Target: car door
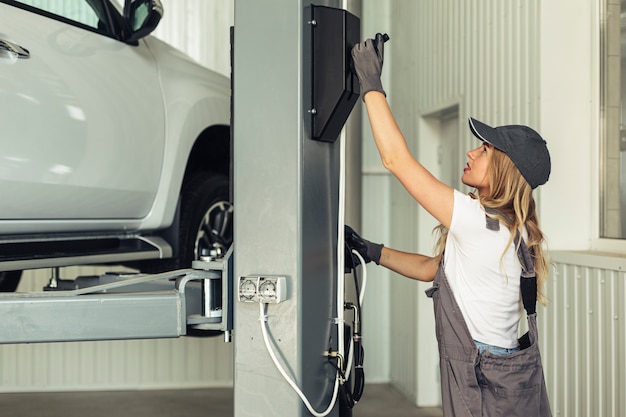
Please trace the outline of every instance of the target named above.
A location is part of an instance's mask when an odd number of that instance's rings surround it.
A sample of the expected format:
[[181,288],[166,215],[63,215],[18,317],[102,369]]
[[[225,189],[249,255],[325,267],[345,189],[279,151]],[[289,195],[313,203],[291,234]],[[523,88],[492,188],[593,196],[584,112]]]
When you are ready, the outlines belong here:
[[[64,223],[63,231],[94,229],[95,224],[106,219],[140,219],[148,214],[155,196],[163,158],[165,122],[156,63],[143,41],[134,46],[115,40],[101,0],[51,0],[17,1],[0,0],[0,197],[0,233],[20,232],[19,221],[30,221],[30,231],[59,230],[58,223]],[[21,48],[22,53],[17,53],[11,48]],[[32,224],[41,224],[40,230]]]

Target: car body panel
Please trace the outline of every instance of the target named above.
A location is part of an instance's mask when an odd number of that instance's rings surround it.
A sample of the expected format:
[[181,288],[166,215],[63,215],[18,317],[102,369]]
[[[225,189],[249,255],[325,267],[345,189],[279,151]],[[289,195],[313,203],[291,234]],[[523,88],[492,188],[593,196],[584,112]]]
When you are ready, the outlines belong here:
[[161,174],[165,137],[164,133],[165,115],[160,92],[157,68],[150,52],[144,45],[130,46],[111,38],[0,3],[0,20],[3,34],[30,51],[30,58],[4,62],[0,67],[0,113],[5,121],[0,136],[0,195],[12,197],[0,199],[0,231],[4,233],[21,232],[20,228],[11,227],[15,220],[29,221],[38,220],[41,227],[45,220],[138,219],[145,217],[151,209]]
[[[0,113],[3,119],[17,122],[3,128],[0,137],[0,194],[11,197],[0,200],[0,240],[13,241],[21,235],[84,233],[142,234],[164,229],[172,224],[189,154],[200,134],[209,126],[230,124],[229,102],[230,88],[228,79],[197,64],[181,52],[151,36],[140,39],[137,45],[130,45],[108,36],[12,6],[0,2],[0,36],[29,50],[30,59],[4,59],[0,53]],[[33,115],[24,124],[24,114]]]
[[[167,124],[166,129],[165,155],[162,167],[163,171],[154,205],[149,215],[142,220],[141,229],[159,229],[170,224],[174,215],[177,201],[166,196],[178,195],[185,171],[180,169],[185,167],[191,150],[200,134],[207,128],[213,126],[228,126],[230,122],[230,86],[228,78],[213,72],[209,72],[176,49],[153,37],[148,37],[143,40],[148,44],[150,49],[158,59],[164,97]],[[180,65],[181,61],[188,61],[185,65]]]

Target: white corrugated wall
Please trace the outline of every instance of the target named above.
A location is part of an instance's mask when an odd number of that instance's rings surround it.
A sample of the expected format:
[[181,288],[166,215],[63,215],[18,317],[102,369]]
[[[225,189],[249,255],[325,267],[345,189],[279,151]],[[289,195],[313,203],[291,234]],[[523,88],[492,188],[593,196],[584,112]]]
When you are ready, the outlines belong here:
[[583,252],[556,252],[551,254],[555,267],[555,273],[547,286],[550,302],[547,308],[539,310],[539,325],[542,351],[549,394],[554,415],[573,417],[617,417],[626,415],[626,302],[626,259]]
[[[233,347],[224,342],[222,337],[209,338],[194,338],[37,344],[0,345],[0,392],[101,390],[204,387],[232,385]],[[165,14],[155,34],[160,38],[181,49],[202,64],[225,75],[230,75],[230,54],[229,29],[233,24],[233,0],[163,0]],[[40,291],[47,283],[52,270],[25,271],[18,291]],[[99,274],[116,268],[81,268],[61,268],[62,277],[71,278],[81,275]]]

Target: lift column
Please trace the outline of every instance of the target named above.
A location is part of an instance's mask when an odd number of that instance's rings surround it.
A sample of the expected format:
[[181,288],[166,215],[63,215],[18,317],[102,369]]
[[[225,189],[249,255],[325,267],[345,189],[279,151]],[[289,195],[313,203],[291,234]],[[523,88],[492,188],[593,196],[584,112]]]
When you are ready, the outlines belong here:
[[[234,237],[236,254],[234,263],[235,299],[241,279],[260,277],[285,277],[286,301],[267,305],[267,323],[273,348],[288,374],[302,390],[315,410],[323,412],[331,401],[335,372],[322,353],[330,348],[337,349],[337,287],[337,241],[339,196],[340,140],[335,140],[334,133],[313,141],[312,124],[315,113],[311,103],[309,55],[310,18],[310,2],[287,0],[274,1],[236,0],[235,4],[233,69],[234,91],[234,201],[236,212]],[[305,405],[276,369],[264,344],[261,327],[259,303],[234,300],[235,325],[234,416],[310,416]],[[341,8],[341,1],[315,3],[332,8]],[[348,90],[346,99],[353,105],[358,98],[358,80],[354,98]],[[337,405],[329,416],[339,416]],[[331,120],[329,129],[336,128]]]

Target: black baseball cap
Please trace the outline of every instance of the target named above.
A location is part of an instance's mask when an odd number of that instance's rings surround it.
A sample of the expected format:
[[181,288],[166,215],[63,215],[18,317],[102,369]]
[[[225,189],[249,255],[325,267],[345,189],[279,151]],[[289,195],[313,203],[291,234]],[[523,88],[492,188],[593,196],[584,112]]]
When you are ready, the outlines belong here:
[[532,189],[547,182],[551,171],[551,158],[545,140],[532,128],[522,125],[507,125],[494,128],[471,117],[469,117],[469,126],[473,134],[479,139],[490,144],[508,155]]

